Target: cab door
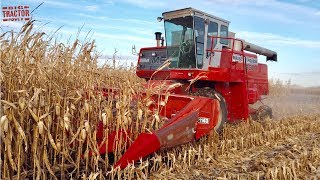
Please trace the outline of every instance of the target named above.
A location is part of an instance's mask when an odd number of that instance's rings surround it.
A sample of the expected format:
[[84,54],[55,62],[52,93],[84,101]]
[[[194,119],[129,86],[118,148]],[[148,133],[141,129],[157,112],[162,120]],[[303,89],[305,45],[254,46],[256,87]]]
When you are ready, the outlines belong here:
[[205,54],[205,21],[203,17],[194,16],[194,33],[195,51],[195,55],[197,63],[197,68],[202,69],[203,65],[204,58]]
[[[228,41],[227,39],[219,38],[213,38],[212,40],[211,36],[228,37],[228,26],[218,21],[210,20],[208,20],[206,26],[205,48],[204,64],[203,69],[208,69],[209,66],[216,67],[220,67],[221,52],[218,51],[221,51],[223,46],[228,46]],[[205,50],[211,49],[211,45],[213,45],[212,49],[217,51],[211,52],[209,52]]]
[[[205,48],[206,50],[211,48],[211,45],[213,43],[213,48],[214,50],[218,50],[220,46],[219,45],[217,38],[213,38],[214,42],[212,40],[211,36],[218,36],[219,25],[217,22],[211,21],[208,20],[206,26],[206,39]],[[220,60],[221,54],[219,53],[211,53],[207,51],[206,51],[204,59],[204,69],[208,69],[209,66],[213,66],[216,67],[219,65],[218,60]]]

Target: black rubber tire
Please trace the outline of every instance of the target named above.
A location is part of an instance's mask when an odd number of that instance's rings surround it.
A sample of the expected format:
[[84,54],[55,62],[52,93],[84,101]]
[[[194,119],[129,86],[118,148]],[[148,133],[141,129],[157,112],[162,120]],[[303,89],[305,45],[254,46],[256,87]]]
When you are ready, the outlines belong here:
[[217,133],[221,133],[223,130],[224,125],[227,121],[227,105],[224,97],[218,92],[213,89],[208,87],[205,87],[200,89],[196,92],[191,94],[197,96],[202,96],[207,97],[218,100],[219,101],[220,109],[220,113],[218,119],[218,121],[214,129]]
[[221,133],[223,130],[224,126],[227,121],[227,105],[225,99],[220,93],[216,92],[216,95],[220,98],[214,98],[218,100],[220,105],[220,109],[221,119],[219,118],[217,123],[214,129],[216,132]]

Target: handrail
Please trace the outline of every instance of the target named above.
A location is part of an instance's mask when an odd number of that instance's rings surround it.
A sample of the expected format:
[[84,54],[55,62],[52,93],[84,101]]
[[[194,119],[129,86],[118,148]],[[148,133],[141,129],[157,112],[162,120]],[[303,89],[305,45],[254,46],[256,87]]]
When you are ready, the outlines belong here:
[[[208,49],[205,50],[208,52],[221,52],[224,50],[214,49],[215,44],[214,43],[214,39],[217,39],[218,42],[218,39],[234,40],[232,42],[232,46],[231,51],[233,54],[237,54],[242,55],[243,61],[244,63],[244,44],[242,40],[234,38],[227,37],[215,36],[208,36],[208,38],[211,38],[211,47]],[[241,51],[239,52],[234,50],[235,41],[239,41],[241,44]],[[210,60],[209,64],[211,64],[211,57],[213,56],[210,56]]]
[[[215,46],[214,41],[216,39],[221,41],[221,39],[232,40],[232,45],[230,53],[232,53],[232,58],[234,53],[235,54],[241,55],[242,59],[243,66],[243,70],[246,76],[247,76],[247,68],[246,64],[247,64],[244,52],[244,42],[242,40],[234,38],[229,37],[213,36],[208,36],[208,38],[211,38],[211,47],[208,49],[206,49],[206,52],[212,52],[210,53],[219,52],[221,53],[223,50],[218,49],[214,49]],[[235,51],[234,47],[235,45],[235,41],[239,41],[241,44],[241,51]],[[209,67],[211,64],[212,57],[210,54]],[[221,58],[220,59],[221,61]]]

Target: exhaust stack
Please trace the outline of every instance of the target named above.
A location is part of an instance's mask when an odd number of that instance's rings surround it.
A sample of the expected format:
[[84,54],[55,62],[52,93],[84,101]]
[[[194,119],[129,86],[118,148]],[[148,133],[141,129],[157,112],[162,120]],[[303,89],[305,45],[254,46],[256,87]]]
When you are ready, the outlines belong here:
[[161,40],[162,38],[161,37],[162,33],[160,32],[155,32],[155,36],[157,44],[156,48],[157,47],[160,47]]

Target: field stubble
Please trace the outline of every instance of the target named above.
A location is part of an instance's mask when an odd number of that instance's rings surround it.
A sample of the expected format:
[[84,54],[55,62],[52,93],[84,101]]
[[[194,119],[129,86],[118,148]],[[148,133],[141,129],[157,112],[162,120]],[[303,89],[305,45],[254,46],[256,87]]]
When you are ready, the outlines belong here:
[[[320,114],[319,109],[320,99],[318,95],[299,95],[288,93],[274,93],[264,102],[274,109],[275,120],[266,120],[262,122],[256,122],[251,120],[234,125],[227,124],[221,136],[215,134],[205,139],[167,150],[161,150],[138,164],[128,166],[125,170],[113,169],[109,162],[108,156],[102,157],[98,155],[89,156],[89,151],[97,152],[98,140],[96,134],[97,123],[103,123],[104,132],[103,138],[108,139],[108,132],[124,128],[130,130],[130,139],[135,139],[139,133],[149,131],[159,126],[161,119],[155,114],[151,114],[148,110],[148,98],[144,100],[140,99],[132,106],[133,98],[141,89],[141,80],[133,75],[133,70],[115,69],[111,68],[106,65],[99,67],[96,62],[98,57],[94,51],[95,43],[81,43],[77,40],[71,46],[51,41],[44,33],[32,33],[32,23],[28,23],[19,33],[9,32],[0,35],[1,47],[0,55],[1,63],[0,79],[1,83],[1,179],[10,178],[20,179],[24,178],[47,179],[67,178],[86,179],[140,179],[208,179],[212,178],[223,179],[255,179],[259,178],[272,179],[319,177],[320,171],[320,154],[319,150],[320,128]],[[119,89],[119,94],[114,98],[105,99],[96,87],[110,87]],[[113,158],[117,161],[126,147],[120,140],[116,145],[116,150]],[[284,90],[271,84],[271,89]],[[147,90],[147,94],[158,93],[153,90]]]

